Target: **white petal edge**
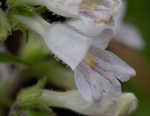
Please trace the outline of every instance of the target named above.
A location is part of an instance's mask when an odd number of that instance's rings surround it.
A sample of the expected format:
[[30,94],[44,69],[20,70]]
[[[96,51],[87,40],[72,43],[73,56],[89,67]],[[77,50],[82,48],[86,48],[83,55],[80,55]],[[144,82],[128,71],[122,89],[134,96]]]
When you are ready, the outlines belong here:
[[87,64],[81,63],[83,64],[79,64],[79,65],[74,72],[75,74],[75,81],[78,89],[82,97],[91,104],[96,102],[100,100],[101,99],[102,91],[103,91],[102,82],[100,83],[99,79],[99,75],[90,69],[91,68],[86,65]]
[[96,73],[97,72],[99,74],[99,78],[101,79],[98,79],[102,82],[102,86],[104,90],[106,93],[107,94],[114,100],[116,100],[114,101],[118,100],[119,96],[120,96],[122,91],[121,89],[121,85],[120,83],[117,79],[113,70],[113,66],[110,64],[95,56],[94,55],[95,63],[96,64],[94,69]]
[[105,30],[98,36],[93,39],[91,46],[95,46],[94,47],[99,49],[103,49],[103,50],[107,48],[110,41],[111,41],[112,37],[114,34],[112,30],[108,29]]
[[113,74],[113,73],[109,71],[109,72],[105,70],[110,70],[110,68],[113,68],[107,63],[106,63],[99,59],[100,60],[96,60],[96,66],[92,67],[89,66],[83,62],[79,64],[79,65],[75,71],[75,81],[80,92],[83,97],[86,100],[90,103],[93,102],[93,103],[98,101],[101,100],[101,96],[103,92],[105,92],[114,100],[118,100],[118,99],[121,94],[121,85],[119,81],[117,79]]
[[113,70],[116,72],[117,76],[118,79],[124,82],[125,81],[126,81],[130,78],[128,77],[134,76],[136,75],[136,71],[131,67],[124,61],[121,59],[116,55],[111,52],[106,50],[96,49],[93,47],[92,47],[89,49],[92,54],[98,57],[104,61],[111,64],[113,66]]
[[109,42],[112,38],[113,34],[114,36],[114,31],[113,26],[105,25],[104,23],[100,24],[96,24],[91,22],[91,23],[86,21],[80,20],[71,20],[65,23],[68,23],[66,24],[74,28],[78,31],[82,33],[84,35],[90,37],[93,45],[94,46],[98,48],[104,49],[108,47],[107,46]]
[[94,22],[93,22],[89,19],[83,16],[80,16],[80,19],[72,20],[68,21],[67,24],[73,27],[79,31],[80,32],[86,35],[87,36],[93,37],[92,36],[94,37],[99,35],[106,29],[112,30],[113,32],[114,28],[114,25],[108,24],[108,25],[104,23],[100,23],[98,24]]
[[81,61],[84,57],[86,53],[90,46],[91,42],[89,38],[77,32],[71,28],[67,27],[66,25],[60,24],[53,24],[47,31],[46,35],[43,37],[45,42],[50,50],[54,53],[56,57],[60,59],[74,70],[76,67]]

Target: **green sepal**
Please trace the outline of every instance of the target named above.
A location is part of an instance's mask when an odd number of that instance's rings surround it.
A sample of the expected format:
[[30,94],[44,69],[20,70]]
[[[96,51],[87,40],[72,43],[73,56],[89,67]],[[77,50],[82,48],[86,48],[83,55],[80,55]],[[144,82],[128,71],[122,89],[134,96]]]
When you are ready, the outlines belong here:
[[49,52],[49,51],[46,47],[42,40],[41,40],[39,35],[33,32],[31,32],[27,31],[26,34],[26,38],[27,38],[25,42],[24,41],[24,45],[22,49],[21,50],[20,55],[24,61],[26,61],[32,64],[37,64],[37,62],[39,62],[47,57],[47,56]]
[[17,5],[19,6],[12,7],[8,9],[8,17],[11,24],[13,30],[16,30],[21,29],[21,30],[27,27],[24,26],[26,25],[24,25],[19,21],[17,20],[16,16],[19,15],[23,16],[27,16],[31,17],[35,14],[34,9],[32,6],[28,5]]
[[17,102],[19,106],[26,107],[31,107],[35,108],[33,107],[39,108],[43,106],[45,106],[45,104],[41,103],[39,100],[39,99],[42,94],[42,88],[43,88],[45,84],[47,79],[45,78],[41,80],[34,86],[29,88],[27,88],[25,89],[20,92],[17,98]]
[[5,12],[0,9],[0,41],[4,41],[8,36],[11,32],[11,27],[9,23],[9,21],[6,14],[5,13]]

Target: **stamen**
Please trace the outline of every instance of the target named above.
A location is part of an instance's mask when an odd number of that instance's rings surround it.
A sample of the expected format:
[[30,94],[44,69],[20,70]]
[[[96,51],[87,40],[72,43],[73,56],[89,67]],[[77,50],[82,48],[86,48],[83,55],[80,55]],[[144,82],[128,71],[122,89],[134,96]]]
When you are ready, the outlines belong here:
[[95,64],[95,60],[94,57],[89,54],[87,54],[83,60],[83,62],[91,67],[94,67],[96,63]]
[[81,4],[81,8],[87,10],[95,10],[96,8],[96,4],[90,0],[86,0],[88,1],[83,1]]
[[111,3],[105,3],[104,5],[104,3],[100,5],[98,5],[91,0],[85,0],[87,1],[83,1],[81,4],[81,9],[80,13],[92,19],[95,23],[99,24],[99,23],[103,22],[107,24],[109,23],[109,24],[111,23],[113,14],[115,13],[118,8],[119,5],[120,7],[119,3],[120,5],[120,0],[112,1],[113,2],[109,1],[106,1]]

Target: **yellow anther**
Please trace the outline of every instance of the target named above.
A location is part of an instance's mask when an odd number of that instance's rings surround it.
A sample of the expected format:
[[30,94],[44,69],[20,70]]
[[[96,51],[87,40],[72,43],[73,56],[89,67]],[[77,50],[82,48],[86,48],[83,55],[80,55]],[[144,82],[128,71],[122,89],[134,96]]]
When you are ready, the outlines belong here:
[[94,67],[95,66],[95,62],[94,57],[88,54],[87,54],[84,59],[83,62],[84,60],[84,64],[85,63],[91,67]]
[[88,10],[95,10],[96,8],[96,4],[91,1],[93,0],[89,0],[82,2],[81,5],[82,8]]

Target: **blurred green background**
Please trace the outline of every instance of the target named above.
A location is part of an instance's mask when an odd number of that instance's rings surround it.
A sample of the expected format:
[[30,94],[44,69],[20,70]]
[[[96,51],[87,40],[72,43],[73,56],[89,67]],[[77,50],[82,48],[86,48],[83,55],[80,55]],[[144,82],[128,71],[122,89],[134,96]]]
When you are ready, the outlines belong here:
[[[139,54],[142,55],[145,59],[145,64],[147,64],[149,69],[148,70],[150,73],[150,28],[150,0],[128,0],[127,3],[127,10],[126,14],[125,21],[135,25],[140,31],[146,43],[146,48]],[[140,78],[141,82],[137,83],[133,82],[137,79],[133,80],[132,79],[129,83],[125,84],[124,89],[126,91],[131,91],[135,93],[138,98],[139,102],[139,105],[137,111],[132,114],[131,116],[150,116],[150,77],[149,77],[150,75],[148,74],[143,74],[142,78],[141,76]],[[141,80],[143,80],[146,79],[146,84]],[[146,78],[144,77],[146,75]],[[147,87],[142,87],[145,86]],[[137,63],[138,65],[138,62]],[[148,89],[145,89],[146,88]]]
[[150,30],[149,32],[150,28],[149,30],[150,24],[150,1],[148,0],[128,0],[127,5],[127,10],[125,20],[131,23],[136,25],[137,28],[141,31],[142,35],[145,40],[147,45],[144,51],[145,54],[150,61],[150,51],[149,53],[150,47]]

